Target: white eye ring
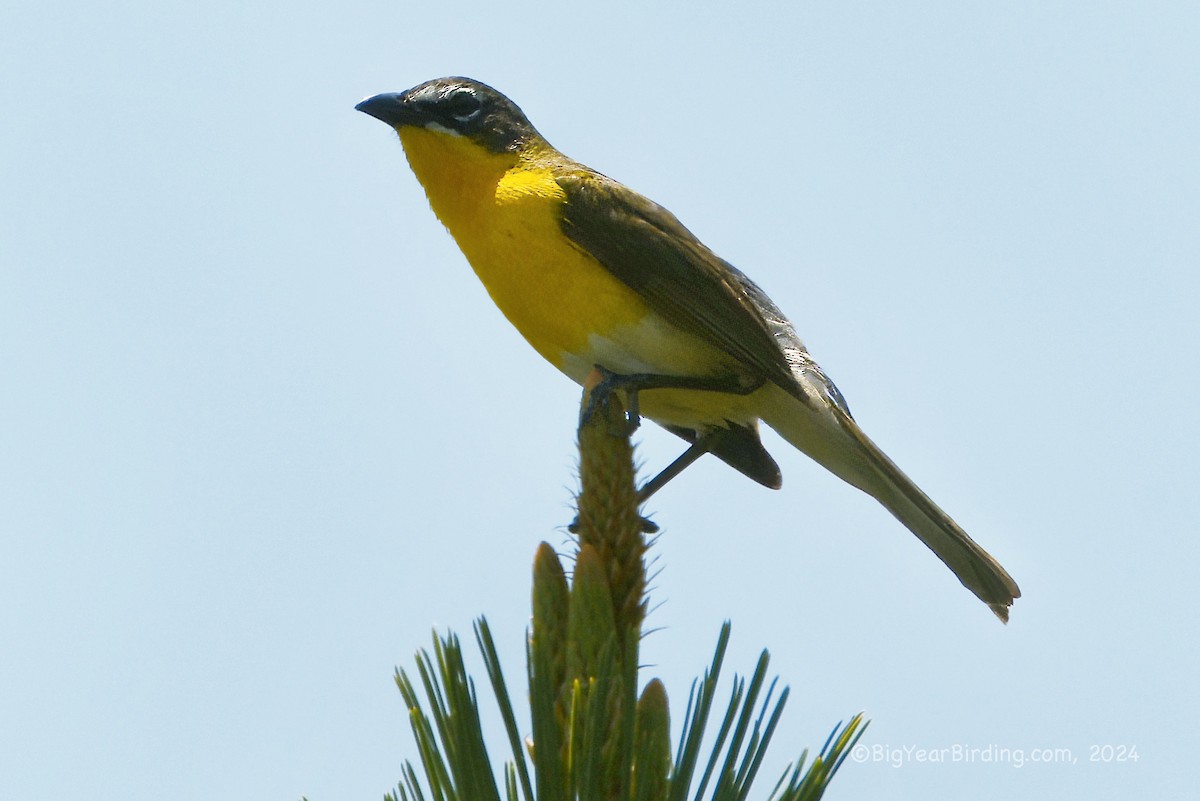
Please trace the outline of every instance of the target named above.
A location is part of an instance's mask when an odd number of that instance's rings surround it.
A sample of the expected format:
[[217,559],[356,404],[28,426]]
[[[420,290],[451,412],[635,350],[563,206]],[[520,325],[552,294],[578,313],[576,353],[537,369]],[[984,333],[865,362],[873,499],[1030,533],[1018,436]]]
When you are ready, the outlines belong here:
[[464,135],[459,131],[434,121],[429,121],[424,123],[423,127],[427,130],[433,131],[455,137],[461,137]]

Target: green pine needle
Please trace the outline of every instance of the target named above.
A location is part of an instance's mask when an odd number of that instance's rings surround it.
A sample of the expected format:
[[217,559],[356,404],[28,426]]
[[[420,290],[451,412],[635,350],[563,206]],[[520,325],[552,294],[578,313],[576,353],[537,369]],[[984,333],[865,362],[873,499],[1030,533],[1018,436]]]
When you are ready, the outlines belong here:
[[486,619],[481,617],[476,622],[475,627],[476,639],[484,658],[486,669],[501,712],[514,760],[506,766],[512,778],[512,790],[506,794],[511,801],[516,801],[516,787],[515,782],[518,776],[524,801],[534,801],[534,795],[523,748],[514,712],[500,663],[499,656]]

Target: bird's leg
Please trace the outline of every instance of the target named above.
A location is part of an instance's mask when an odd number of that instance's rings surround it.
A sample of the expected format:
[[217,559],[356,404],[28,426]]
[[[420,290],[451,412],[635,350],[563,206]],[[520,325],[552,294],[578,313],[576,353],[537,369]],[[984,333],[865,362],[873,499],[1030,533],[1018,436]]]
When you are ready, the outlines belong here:
[[[613,392],[624,391],[626,395],[628,433],[632,434],[640,424],[639,391],[668,389],[717,392],[740,395],[746,395],[758,389],[766,380],[762,377],[752,378],[735,375],[713,376],[677,376],[643,373],[619,374],[596,364],[587,383],[591,388],[586,401],[581,410],[580,425],[587,423],[601,403]],[[639,490],[638,501],[642,503],[715,446],[728,429],[719,428],[708,432],[697,432],[697,439],[689,448]]]
[[706,453],[708,453],[715,438],[714,434],[703,434],[682,454],[653,478],[645,483],[638,491],[638,500],[639,504],[643,503],[671,480]]
[[670,464],[642,486],[638,493],[638,500],[639,504],[643,503],[650,497],[702,456],[706,453],[712,452],[724,438],[730,435],[730,429],[724,428],[718,428],[702,433],[697,431],[697,437],[694,443]]
[[646,373],[619,374],[595,364],[594,372],[600,378],[593,386],[581,413],[581,424],[586,423],[601,401],[615,391],[625,391],[627,398],[627,415],[629,422],[629,433],[633,433],[640,424],[639,392],[647,390],[666,389],[705,391],[742,395],[749,394],[763,385],[765,378],[751,378],[735,375],[711,376],[677,376]]

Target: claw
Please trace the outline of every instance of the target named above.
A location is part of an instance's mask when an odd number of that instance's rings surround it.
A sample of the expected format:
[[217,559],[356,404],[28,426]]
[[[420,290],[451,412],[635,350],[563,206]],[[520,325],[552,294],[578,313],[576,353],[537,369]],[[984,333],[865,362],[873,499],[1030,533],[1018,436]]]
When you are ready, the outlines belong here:
[[[640,518],[642,533],[651,534],[657,533],[660,529],[658,525],[644,516]],[[568,532],[574,535],[578,535],[580,530],[579,518],[577,516],[567,527]]]
[[587,400],[581,409],[580,426],[588,424],[596,410],[612,393],[622,389],[626,390],[628,408],[626,414],[628,423],[627,434],[632,435],[640,426],[640,416],[638,400],[638,389],[636,383],[630,379],[635,378],[615,373],[599,365],[595,365],[583,384],[588,390]]

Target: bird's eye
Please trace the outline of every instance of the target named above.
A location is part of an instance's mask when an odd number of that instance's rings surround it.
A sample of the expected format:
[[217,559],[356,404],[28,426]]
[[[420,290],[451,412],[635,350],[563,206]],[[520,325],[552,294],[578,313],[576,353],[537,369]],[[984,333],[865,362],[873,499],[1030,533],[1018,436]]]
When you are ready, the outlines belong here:
[[482,106],[480,99],[470,89],[461,89],[445,96],[439,105],[448,116],[460,122],[467,122],[478,114]]

